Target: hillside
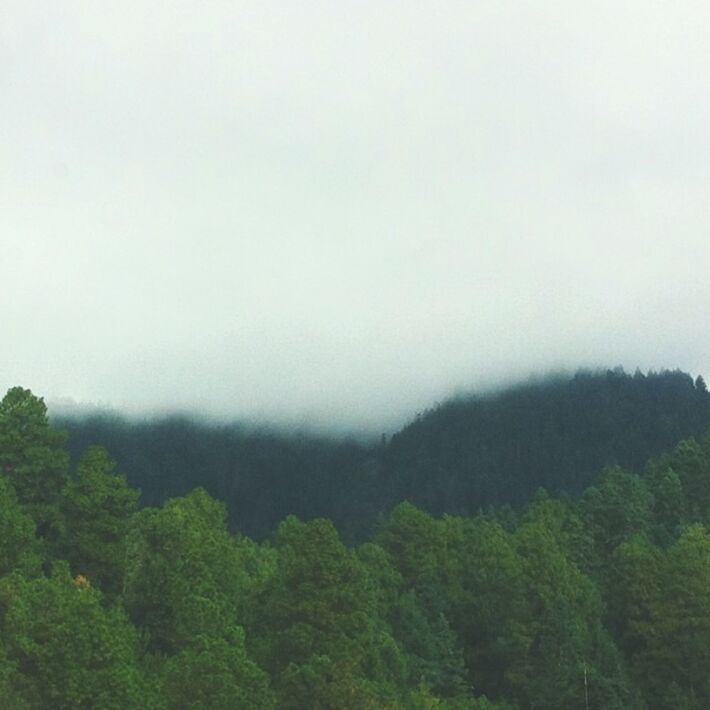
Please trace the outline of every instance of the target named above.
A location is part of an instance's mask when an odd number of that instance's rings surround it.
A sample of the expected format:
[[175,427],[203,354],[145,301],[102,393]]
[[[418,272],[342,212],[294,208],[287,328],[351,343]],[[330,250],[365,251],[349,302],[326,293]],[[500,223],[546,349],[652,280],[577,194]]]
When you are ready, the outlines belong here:
[[385,456],[385,469],[389,479],[390,500],[407,499],[435,513],[463,513],[491,505],[518,504],[528,501],[540,486],[551,492],[580,493],[605,466],[617,465],[639,472],[647,460],[672,447],[681,439],[704,432],[710,425],[710,398],[702,378],[694,379],[679,371],[629,375],[618,369],[604,372],[580,372],[570,378],[554,378],[514,387],[489,397],[471,397],[451,400],[417,418],[392,439]]
[[[538,494],[515,512],[506,507],[464,516],[433,516],[409,503],[400,503],[380,519],[375,533],[358,546],[347,546],[330,520],[285,517],[263,544],[228,532],[226,506],[198,488],[155,507],[139,507],[137,497],[103,447],[89,447],[72,466],[63,434],[49,425],[43,400],[16,386],[0,402],[0,706],[21,710],[91,708],[157,710],[252,708],[259,710],[320,708],[414,710],[522,710],[526,708],[612,710],[702,710],[710,706],[710,436],[686,439],[648,463],[641,476],[616,467],[606,469],[578,498]],[[198,441],[209,451],[225,432],[205,444],[191,426],[173,421],[166,430],[193,452]],[[686,402],[690,393],[678,373],[645,379],[652,391],[664,382]],[[302,443],[305,462],[340,445]],[[620,392],[614,374],[597,378],[594,391]],[[270,446],[285,455],[278,442],[254,439],[254,451]],[[688,401],[706,401],[699,381]],[[419,420],[424,429],[439,415],[430,412]],[[384,468],[370,476],[379,484],[388,474]],[[363,471],[346,476],[341,480],[357,482]],[[521,398],[511,391],[498,403]]]
[[710,427],[710,397],[702,381],[679,371],[629,375],[618,369],[602,372],[585,372],[518,385],[490,395],[455,398],[417,417],[383,446],[238,426],[216,426],[177,417],[138,423],[114,416],[54,420],[57,427],[69,430],[69,448],[74,460],[88,445],[101,444],[107,448],[132,486],[142,489],[142,504],[155,505],[200,485],[227,504],[232,529],[263,539],[285,515],[296,514],[307,519],[320,516],[331,518],[348,540],[361,540],[370,533],[379,518],[400,501],[408,500],[431,512],[467,514],[491,505],[519,505],[531,499],[538,488],[578,495],[605,466],[617,464],[631,471],[640,471],[647,460],[674,446],[681,439],[700,434]]

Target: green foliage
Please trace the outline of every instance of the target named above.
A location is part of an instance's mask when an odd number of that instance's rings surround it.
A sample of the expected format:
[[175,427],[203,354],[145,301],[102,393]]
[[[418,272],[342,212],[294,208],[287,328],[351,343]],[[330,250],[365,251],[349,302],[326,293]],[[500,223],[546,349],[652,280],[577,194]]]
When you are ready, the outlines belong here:
[[217,638],[237,625],[237,603],[248,578],[241,566],[236,542],[226,530],[224,506],[208,496],[204,490],[197,489],[188,496],[171,500],[161,509],[144,509],[134,517],[126,543],[127,557],[123,601],[132,621],[148,634],[150,650],[171,655],[190,646],[191,639],[201,635]]
[[[380,692],[389,693],[389,685],[404,674],[403,662],[398,648],[376,617],[377,600],[373,593],[366,570],[355,554],[343,545],[331,522],[321,519],[306,523],[290,516],[278,528],[273,543],[278,555],[276,573],[265,582],[250,611],[248,628],[255,657],[270,673],[279,694],[279,707],[328,707],[334,687],[351,687],[358,697],[380,696]],[[329,669],[325,677],[313,680],[322,673],[313,669]],[[377,690],[373,683],[383,684]]]
[[33,520],[18,503],[12,486],[7,479],[0,477],[0,577],[16,569],[30,572],[39,568],[38,542],[35,536],[35,525]]
[[642,631],[650,622],[652,610],[658,596],[661,583],[661,570],[663,553],[645,538],[633,538],[616,548],[608,562],[607,587],[608,626],[618,641],[627,658],[633,658],[645,644]]
[[440,525],[433,517],[409,503],[405,502],[394,508],[385,521],[378,534],[376,541],[389,553],[406,585],[422,589],[428,585],[437,585],[440,572],[440,564],[444,550],[444,532]]
[[36,522],[39,535],[53,540],[62,527],[58,507],[59,496],[66,479],[69,458],[64,448],[65,436],[49,427],[46,407],[43,400],[33,395],[30,390],[16,387],[10,389],[0,403],[0,474],[4,474],[12,483],[19,499]]
[[710,664],[710,537],[704,526],[697,524],[689,527],[664,556],[655,593],[650,596],[647,618],[634,621],[634,629],[641,642],[633,660],[634,669],[645,690],[646,698],[650,708],[687,707],[696,710],[710,706],[710,678],[707,670]]
[[645,533],[650,525],[653,499],[644,481],[638,476],[625,472],[621,468],[615,467],[605,471],[598,483],[586,491],[583,497],[583,511],[588,521],[588,527],[594,539],[600,554],[606,555],[624,541],[635,535]]
[[566,496],[551,498],[545,491],[539,490],[534,502],[529,505],[520,518],[520,523],[538,523],[548,530],[567,557],[583,571],[589,573],[599,564],[599,558],[595,548],[594,527],[585,516],[584,504],[580,505]]
[[55,709],[100,708],[121,710],[146,707],[147,687],[137,665],[136,650],[136,634],[123,613],[116,609],[108,610],[102,606],[100,592],[81,579],[72,579],[66,565],[56,564],[52,578],[27,579],[17,573],[0,580],[0,600],[2,636],[7,654],[15,662],[15,671],[11,678],[12,691],[30,707]]
[[710,520],[710,441],[705,440],[702,444],[694,438],[690,438],[679,443],[671,453],[663,456],[651,466],[651,471],[656,474],[660,471],[672,470],[678,477],[684,500],[684,507],[687,512],[688,519],[696,521]]
[[508,677],[521,703],[529,706],[562,709],[580,705],[584,701],[586,677],[590,707],[621,710],[629,706],[625,679],[619,671],[620,659],[613,644],[602,626],[603,603],[594,583],[571,562],[548,528],[537,522],[522,524],[516,535],[519,553],[522,559],[528,603],[528,620],[525,629],[530,642],[522,662],[512,667]]
[[649,459],[672,447],[683,438],[702,433],[710,423],[710,393],[696,386],[690,376],[679,371],[630,375],[619,369],[606,372],[579,372],[572,378],[560,377],[519,385],[489,396],[456,398],[422,414],[392,438],[385,455],[383,478],[392,494],[387,502],[393,506],[404,498],[433,513],[469,514],[492,505],[525,504],[540,486],[554,493],[581,494],[603,467],[616,465],[638,473]]
[[469,678],[475,690],[495,699],[501,697],[510,686],[508,677],[512,669],[521,663],[530,642],[526,628],[527,616],[524,569],[517,551],[514,538],[496,522],[479,517],[472,520],[453,518],[446,519],[447,552],[452,570],[448,582],[448,594],[451,605],[449,616],[461,642]]
[[407,672],[410,685],[422,683],[440,698],[467,696],[468,690],[463,656],[456,635],[451,628],[446,616],[440,612],[432,612],[428,605],[422,601],[414,590],[410,590],[400,596],[390,611],[387,617],[392,629],[392,634],[406,654]]
[[686,519],[686,506],[684,498],[683,488],[679,475],[671,468],[656,468],[651,471],[647,479],[648,485],[653,497],[652,536],[663,545],[667,545],[677,537]]
[[137,510],[138,493],[128,487],[124,477],[115,474],[115,464],[102,447],[91,447],[83,456],[78,466],[76,477],[70,480],[62,494],[62,507],[64,514],[65,525],[60,545],[60,554],[69,561],[74,574],[82,574],[108,594],[117,595],[122,589],[126,573],[126,538],[131,516]]
[[[489,509],[474,516],[436,516],[409,503],[400,503],[381,519],[374,542],[348,549],[330,520],[285,518],[270,541],[262,544],[228,533],[226,508],[200,488],[155,508],[137,509],[138,497],[100,446],[88,449],[69,478],[61,436],[50,428],[42,400],[17,387],[0,404],[0,709],[25,710],[44,708],[133,708],[162,710],[208,708],[512,710],[516,708],[615,710],[703,710],[710,705],[710,536],[705,525],[710,511],[710,436],[684,441],[649,465],[643,477],[613,465],[578,499],[539,492],[524,509]],[[604,397],[638,396],[622,373],[609,373]],[[675,376],[653,381],[684,402],[686,381]],[[618,441],[642,441],[650,429],[639,419]],[[434,508],[456,490],[456,480],[443,474]],[[456,452],[456,427],[446,433],[447,446]],[[504,419],[519,393],[496,411]],[[382,487],[392,492],[402,480],[397,474]],[[381,472],[376,462],[367,477],[371,486]],[[423,440],[418,472],[430,456]],[[706,398],[706,390],[691,383],[693,393]],[[528,406],[541,402],[529,392]]]
[[268,676],[255,665],[246,655],[243,632],[239,629],[233,629],[223,638],[197,635],[188,647],[167,660],[163,674],[162,690],[170,710],[230,710],[243,707],[255,710],[269,710],[274,707],[274,698],[270,690]]

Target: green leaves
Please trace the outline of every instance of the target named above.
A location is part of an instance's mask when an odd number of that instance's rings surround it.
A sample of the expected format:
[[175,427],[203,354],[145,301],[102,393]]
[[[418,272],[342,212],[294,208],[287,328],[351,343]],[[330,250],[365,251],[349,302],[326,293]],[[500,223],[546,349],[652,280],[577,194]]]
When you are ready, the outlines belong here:
[[248,628],[255,657],[270,673],[279,698],[279,707],[332,707],[338,692],[353,693],[353,707],[381,707],[385,697],[395,694],[393,682],[403,673],[399,650],[377,616],[377,599],[365,568],[355,555],[342,544],[331,522],[319,519],[306,523],[290,516],[279,527],[273,539],[278,561],[273,576],[265,581],[261,590],[254,598],[248,616]]
[[237,608],[243,589],[248,584],[248,575],[241,566],[236,542],[226,530],[224,506],[208,496],[205,491],[197,489],[188,496],[171,500],[161,509],[145,509],[135,516],[126,543],[126,567],[124,593],[124,604],[133,622],[149,634],[149,648],[154,651],[171,654],[188,647],[192,639],[201,634],[216,637],[237,625]]
[[640,477],[626,472],[616,466],[605,471],[598,483],[586,491],[583,498],[583,511],[588,520],[588,525],[600,553],[607,554],[622,542],[649,529],[651,518],[653,499],[645,483]]
[[43,401],[17,387],[0,403],[0,702],[14,708],[152,708],[156,710],[309,708],[487,710],[514,702],[521,708],[620,710],[630,708],[703,710],[710,705],[710,537],[702,524],[687,525],[709,514],[710,440],[683,442],[640,477],[616,468],[607,470],[580,501],[542,494],[519,512],[492,511],[472,517],[435,517],[407,503],[399,504],[381,524],[376,539],[355,551],[345,546],[330,520],[287,518],[264,545],[228,534],[225,507],[200,488],[159,508],[137,510],[138,498],[102,447],[89,447],[69,478],[61,436],[49,428]]
[[80,579],[72,579],[66,565],[56,564],[53,577],[28,580],[17,573],[0,580],[0,598],[2,637],[9,656],[14,660],[16,669],[12,679],[12,690],[32,707],[67,709],[102,707],[107,710],[146,707],[147,688],[136,662],[136,634],[124,614],[117,609],[106,610],[101,602],[101,593]]
[[710,536],[704,526],[697,524],[687,528],[680,538],[660,559],[657,574],[650,578],[650,593],[646,593],[644,608],[630,623],[630,631],[637,640],[632,659],[635,672],[644,687],[650,708],[685,707],[699,709],[710,706],[710,681],[707,670],[710,665]]
[[18,502],[13,488],[9,481],[0,476],[0,577],[16,569],[21,569],[25,571],[38,570],[40,561],[38,541],[35,536],[35,524],[31,517],[22,509]]
[[244,645],[244,636],[240,629],[233,629],[222,637],[196,636],[186,648],[166,661],[163,673],[162,691],[171,710],[230,710],[243,707],[255,710],[269,710],[274,707],[275,700],[269,686],[269,677],[247,657]]
[[12,483],[19,499],[36,522],[39,535],[50,540],[55,539],[61,528],[61,519],[58,508],[58,502],[61,490],[66,481],[69,457],[64,448],[65,436],[49,427],[46,407],[42,399],[34,396],[29,390],[17,387],[9,390],[0,404],[0,475],[5,475]]
[[65,525],[59,547],[61,556],[68,560],[75,574],[82,574],[106,593],[115,597],[121,592],[125,577],[127,556],[126,539],[131,517],[138,507],[138,492],[128,487],[124,477],[115,474],[115,464],[102,447],[92,447],[85,452],[78,466],[76,477],[70,480],[63,491],[61,502]]

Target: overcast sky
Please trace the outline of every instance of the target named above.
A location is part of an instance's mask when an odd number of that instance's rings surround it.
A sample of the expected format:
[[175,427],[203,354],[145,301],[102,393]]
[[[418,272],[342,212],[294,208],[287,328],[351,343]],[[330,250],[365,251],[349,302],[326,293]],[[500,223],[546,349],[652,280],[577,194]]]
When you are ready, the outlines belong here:
[[597,364],[710,372],[710,4],[699,1],[343,1],[240,2],[1,0],[0,25],[0,389],[20,384],[51,400],[65,397],[136,412],[175,407],[218,415],[380,427],[400,420],[453,392],[555,369]]

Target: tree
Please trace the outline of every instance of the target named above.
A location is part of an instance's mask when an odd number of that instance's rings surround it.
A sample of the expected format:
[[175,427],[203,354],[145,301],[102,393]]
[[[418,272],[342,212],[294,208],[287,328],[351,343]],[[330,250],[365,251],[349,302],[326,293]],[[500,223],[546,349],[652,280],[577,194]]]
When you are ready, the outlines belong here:
[[386,519],[377,536],[377,541],[389,554],[393,564],[402,576],[406,586],[423,591],[425,587],[440,584],[440,578],[443,570],[442,559],[444,552],[444,531],[436,519],[408,502],[404,502],[395,507]]
[[526,626],[527,614],[524,568],[515,546],[515,540],[496,522],[479,517],[470,520],[455,518],[445,518],[448,564],[453,570],[448,579],[448,593],[451,607],[449,616],[461,642],[469,679],[475,690],[497,700],[510,691],[510,671],[522,662],[530,643]]
[[305,523],[290,515],[277,529],[273,542],[278,555],[276,570],[253,600],[247,629],[255,658],[271,675],[278,697],[278,706],[286,708],[330,708],[334,698],[342,693],[359,699],[342,707],[383,707],[387,697],[393,697],[394,685],[404,676],[404,664],[398,647],[376,615],[377,601],[364,568],[355,555],[344,546],[330,521],[318,519]]
[[656,475],[660,472],[671,469],[676,473],[680,481],[684,498],[685,517],[690,520],[699,521],[706,519],[710,516],[710,449],[705,442],[701,443],[693,437],[679,443],[671,453],[663,456],[651,465],[650,469],[651,475]]
[[632,659],[645,644],[641,630],[647,627],[659,593],[659,585],[661,581],[660,571],[663,563],[663,554],[661,550],[650,543],[648,539],[638,536],[619,545],[613,552],[608,564],[607,622],[610,629],[627,658]]
[[703,525],[696,524],[689,527],[675,544],[669,548],[656,578],[659,582],[656,593],[649,601],[650,613],[646,619],[641,619],[632,625],[640,641],[633,661],[637,676],[645,689],[648,705],[655,710],[671,707],[685,707],[694,710],[710,707],[710,681],[707,670],[710,665],[710,537]]
[[597,710],[625,709],[633,706],[628,682],[622,670],[618,652],[602,625],[603,605],[595,584],[570,561],[549,530],[538,522],[523,524],[516,533],[518,549],[523,565],[528,603],[528,616],[525,630],[529,643],[525,657],[509,670],[508,677],[521,706],[554,710],[582,706],[584,702]]
[[684,493],[682,484],[678,475],[672,468],[659,468],[652,471],[647,479],[650,490],[653,496],[653,513],[652,517],[654,540],[665,546],[676,539],[686,518],[686,510]]
[[235,708],[249,708],[255,710],[269,710],[274,707],[274,698],[269,686],[269,678],[254,662],[247,657],[243,631],[239,628],[232,628],[221,638],[199,635],[192,640],[189,646],[167,660],[163,673],[163,693],[171,710],[231,710]]
[[31,517],[25,512],[18,503],[12,486],[8,480],[0,477],[0,577],[16,569],[20,569],[30,573],[39,569],[40,559],[37,540],[35,534],[35,524]]
[[127,543],[127,560],[123,600],[130,617],[137,626],[148,633],[150,651],[172,655],[188,647],[199,634],[218,639],[238,625],[238,605],[244,588],[248,583],[248,575],[242,567],[235,542],[226,529],[226,513],[223,505],[211,498],[204,490],[196,489],[190,495],[168,501],[162,509],[144,509],[134,517]]
[[137,508],[139,493],[128,486],[124,477],[115,474],[115,464],[102,447],[95,446],[88,449],[79,463],[76,476],[69,481],[62,494],[62,508],[64,513],[65,527],[60,546],[61,555],[69,561],[73,572],[84,576],[105,592],[114,596],[121,592],[125,575],[126,557],[126,539],[130,518]]
[[18,574],[13,574],[0,581],[0,616],[3,638],[8,655],[17,666],[11,679],[13,692],[31,707],[68,710],[101,708],[107,710],[137,709],[154,707],[154,698],[138,666],[136,652],[137,636],[120,609],[104,609],[100,592],[82,578],[71,579],[67,565],[58,563],[51,578],[41,577],[29,580]]
[[58,505],[60,493],[66,481],[68,466],[68,455],[64,448],[66,436],[49,427],[46,407],[43,400],[33,395],[30,390],[16,387],[10,389],[0,403],[0,472],[12,482],[20,502],[25,506],[37,525],[37,534],[50,540],[56,539],[62,526]]
[[600,480],[595,486],[588,488],[583,497],[582,508],[588,522],[588,527],[595,540],[599,554],[605,556],[622,542],[637,534],[646,532],[650,525],[653,499],[643,479],[636,475],[627,473],[617,466],[605,471]]

